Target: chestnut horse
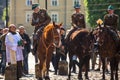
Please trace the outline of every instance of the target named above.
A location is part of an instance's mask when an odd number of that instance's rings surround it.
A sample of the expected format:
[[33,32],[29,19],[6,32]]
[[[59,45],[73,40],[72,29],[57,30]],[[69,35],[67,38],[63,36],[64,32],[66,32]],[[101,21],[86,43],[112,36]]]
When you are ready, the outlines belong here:
[[[77,55],[77,56],[79,59],[79,70],[78,79],[81,80],[82,80],[82,68],[84,64],[86,69],[85,74],[85,78],[88,79],[89,79],[88,75],[89,65],[89,61],[91,53],[90,53],[92,42],[93,44],[93,39],[94,37],[90,31],[86,29],[78,29],[72,33],[69,38],[67,37],[66,39],[70,39],[65,41],[68,41],[66,43],[67,51],[68,49],[69,58],[70,62],[69,60],[69,75],[68,76],[69,80],[71,79],[70,76],[71,76],[71,72],[72,60],[73,55]],[[69,36],[68,34],[67,36]]]
[[39,61],[39,71],[40,69],[39,73],[40,71],[39,76],[39,80],[43,80],[44,77],[45,79],[46,80],[50,80],[49,75],[49,71],[50,63],[53,52],[56,45],[59,45],[60,41],[60,28],[62,24],[60,24],[58,25],[53,22],[53,24],[50,24],[45,27],[41,36],[38,43],[37,52],[38,57]]
[[[116,33],[112,31],[114,30],[109,29],[111,28],[103,25],[102,26],[100,25],[99,24],[98,28],[96,28],[94,32],[96,33],[97,37],[97,39],[99,47],[98,46],[99,54],[100,55],[103,65],[102,67],[103,71],[102,80],[105,80],[105,58],[107,58],[110,62],[111,77],[111,80],[118,80],[118,70],[119,56],[118,51],[119,53],[118,48],[120,47],[119,42],[119,40],[117,44],[115,41],[115,35],[112,35]],[[117,36],[117,33],[116,34]]]

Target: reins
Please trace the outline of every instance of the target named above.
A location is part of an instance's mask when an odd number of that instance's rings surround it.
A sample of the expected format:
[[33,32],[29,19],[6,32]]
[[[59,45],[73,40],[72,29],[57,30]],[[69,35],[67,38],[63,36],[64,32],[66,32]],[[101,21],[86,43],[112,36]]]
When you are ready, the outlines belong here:
[[[56,36],[54,36],[54,32],[52,27],[52,35],[53,35],[53,40],[52,43],[51,43],[47,46],[47,44],[46,43],[48,42],[45,39],[42,33],[42,38],[41,39],[42,39],[42,42],[44,46],[46,51],[46,55],[48,53],[48,50],[52,44],[53,45],[56,46],[56,44],[54,42],[55,42],[55,38]],[[57,36],[57,37],[60,37],[60,36]],[[46,43],[45,43],[46,42]]]

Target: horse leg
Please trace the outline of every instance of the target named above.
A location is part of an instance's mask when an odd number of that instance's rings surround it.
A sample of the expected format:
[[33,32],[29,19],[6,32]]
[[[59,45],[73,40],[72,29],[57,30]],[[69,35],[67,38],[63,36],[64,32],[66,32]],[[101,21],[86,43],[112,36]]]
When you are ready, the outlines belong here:
[[114,72],[114,65],[115,67],[114,63],[114,59],[112,58],[110,62],[111,75],[111,79],[109,80],[114,80],[114,75],[113,70]]
[[42,55],[40,58],[40,62],[39,66],[40,72],[39,77],[42,78],[45,76],[46,66],[46,60],[45,56],[43,57]]
[[115,80],[118,80],[118,70],[119,60],[116,60],[116,61],[115,65],[116,63],[115,68]]
[[93,52],[91,56],[92,64],[92,70],[96,69],[95,68],[96,58],[96,54],[94,53]]
[[85,61],[84,61],[86,69],[85,74],[85,79],[89,80],[88,73],[89,68],[89,64],[90,56],[86,56],[85,59]]
[[39,76],[38,80],[43,80],[42,73],[42,65],[40,61],[39,65],[39,69],[40,73],[39,71]]
[[53,52],[49,53],[48,53],[47,57],[46,68],[47,66],[47,71],[45,76],[45,80],[50,80],[49,75],[49,71],[50,63],[52,55],[51,53]]
[[105,58],[101,58],[103,65],[102,67],[103,71],[102,80],[105,80]]
[[43,66],[42,73],[44,78],[46,78],[47,69],[47,65],[46,67],[47,64],[46,63],[47,59],[46,61],[47,57],[45,57],[43,61]]
[[82,76],[82,72],[83,62],[83,58],[81,56],[81,60],[79,57],[79,71],[78,78],[79,80],[83,80]]
[[69,62],[70,60],[69,65],[69,71],[68,76],[68,80],[71,80],[70,76],[71,78],[71,74],[72,62],[72,56],[69,55]]

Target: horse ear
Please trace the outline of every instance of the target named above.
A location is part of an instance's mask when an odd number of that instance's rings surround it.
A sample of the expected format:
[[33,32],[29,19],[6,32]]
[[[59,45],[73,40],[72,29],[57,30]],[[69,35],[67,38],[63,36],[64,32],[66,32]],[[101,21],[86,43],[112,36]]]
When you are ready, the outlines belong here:
[[61,28],[63,23],[62,22],[59,24],[59,28]]
[[61,27],[63,23],[61,21],[60,25]]

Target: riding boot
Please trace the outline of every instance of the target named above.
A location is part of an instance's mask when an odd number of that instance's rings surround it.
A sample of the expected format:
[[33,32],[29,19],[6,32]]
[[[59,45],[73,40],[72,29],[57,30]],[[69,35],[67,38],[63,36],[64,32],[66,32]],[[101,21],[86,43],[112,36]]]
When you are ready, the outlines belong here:
[[33,53],[35,56],[37,49],[37,45],[41,35],[42,35],[42,31],[38,30],[33,36]]
[[37,41],[38,39],[36,34],[33,34],[33,52],[32,50],[33,55],[35,55],[37,50]]

